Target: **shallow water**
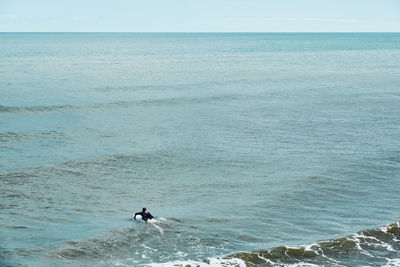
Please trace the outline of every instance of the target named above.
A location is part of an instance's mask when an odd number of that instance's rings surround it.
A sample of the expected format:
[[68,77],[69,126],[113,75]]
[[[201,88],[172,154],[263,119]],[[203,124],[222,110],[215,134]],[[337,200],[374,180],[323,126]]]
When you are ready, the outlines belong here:
[[[321,265],[333,264],[320,255],[310,260],[303,257],[270,259],[265,251],[281,253],[282,247],[323,246],[319,241],[354,237],[359,230],[374,229],[399,221],[400,167],[400,34],[3,34],[0,40],[0,264],[37,266],[170,264],[177,263],[208,264],[253,264],[253,254],[258,253],[272,261],[257,262],[266,265],[303,263]],[[399,264],[398,237],[395,233],[390,242],[386,236],[382,240],[396,251],[368,248],[375,261],[361,256],[358,246],[349,247],[347,259],[335,255],[330,258],[345,266]],[[141,224],[131,221],[131,215],[146,206],[159,221],[153,224]]]

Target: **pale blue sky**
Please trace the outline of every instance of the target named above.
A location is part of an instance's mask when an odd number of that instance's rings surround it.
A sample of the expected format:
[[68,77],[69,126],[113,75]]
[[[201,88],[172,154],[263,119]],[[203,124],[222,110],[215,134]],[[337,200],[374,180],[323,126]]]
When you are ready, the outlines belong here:
[[78,0],[0,0],[0,32],[44,32],[48,31],[55,32],[158,32],[328,32],[400,32],[400,0],[228,0]]

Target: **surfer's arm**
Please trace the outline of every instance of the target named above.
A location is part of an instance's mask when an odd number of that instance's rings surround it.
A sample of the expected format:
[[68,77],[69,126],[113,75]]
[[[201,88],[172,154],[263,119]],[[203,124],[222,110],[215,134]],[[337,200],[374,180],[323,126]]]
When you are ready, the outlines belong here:
[[136,220],[136,216],[141,214],[140,213],[140,212],[136,213],[135,212],[134,219],[135,220]]
[[148,211],[147,216],[149,219],[153,219],[153,217]]

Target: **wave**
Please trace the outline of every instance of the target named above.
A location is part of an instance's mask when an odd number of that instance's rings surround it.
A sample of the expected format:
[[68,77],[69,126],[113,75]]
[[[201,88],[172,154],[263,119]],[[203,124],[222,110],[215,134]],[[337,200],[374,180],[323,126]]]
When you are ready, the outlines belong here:
[[176,97],[160,98],[144,99],[125,101],[127,100],[122,100],[110,102],[81,104],[44,105],[26,106],[8,106],[0,105],[0,113],[7,113],[30,112],[49,112],[63,110],[80,110],[88,108],[91,109],[121,107],[123,108],[135,106],[169,105],[182,104],[198,104],[212,102],[217,102],[232,101],[240,99],[245,97],[248,98],[252,98],[251,96],[247,96],[240,94],[232,95],[234,94],[226,94],[224,95],[213,95],[202,97],[195,96],[191,97]]
[[6,106],[0,105],[0,113],[7,113],[28,112],[47,112],[60,110],[65,109],[73,109],[79,107],[75,105],[66,104],[62,105],[51,105],[45,106],[45,105],[25,106]]
[[205,254],[213,254],[217,251],[223,251],[224,245],[222,240],[218,238],[212,238],[207,234],[202,234],[192,226],[174,218],[158,218],[150,223],[144,223],[139,220],[132,223],[132,227],[112,231],[104,235],[85,240],[69,242],[63,244],[57,247],[48,257],[60,260],[68,265],[68,263],[73,262],[85,263],[91,264],[100,262],[104,262],[106,266],[115,265],[129,266],[141,264],[148,262],[165,262],[178,258],[185,259],[196,258],[200,258]]
[[9,131],[7,132],[0,132],[0,144],[4,142],[15,141],[20,141],[22,139],[26,138],[27,135],[26,134],[15,132]]
[[[166,266],[307,266],[400,266],[400,221],[377,229],[361,231],[348,236],[301,246],[281,246],[263,250],[238,252],[229,254],[234,249],[235,245],[216,236],[212,237],[206,233],[200,233],[198,229],[194,230],[190,225],[178,219],[170,218],[160,218],[153,223],[132,223],[132,226],[119,230],[114,230],[94,238],[77,241],[71,241],[51,247],[44,247],[26,250],[3,251],[0,255],[0,259],[18,255],[22,256],[40,254],[44,255],[34,264],[40,267],[42,262],[46,266],[151,266],[155,267]],[[219,255],[224,256],[204,258],[204,255]]]
[[377,229],[361,231],[357,233],[344,237],[320,242],[305,246],[289,247],[291,246],[281,246],[270,249],[251,252],[239,252],[220,257],[216,257],[200,261],[177,261],[165,263],[148,264],[143,266],[214,266],[367,266],[400,266],[400,223],[398,222]]
[[7,106],[0,105],[0,112],[11,112],[15,111],[16,108]]

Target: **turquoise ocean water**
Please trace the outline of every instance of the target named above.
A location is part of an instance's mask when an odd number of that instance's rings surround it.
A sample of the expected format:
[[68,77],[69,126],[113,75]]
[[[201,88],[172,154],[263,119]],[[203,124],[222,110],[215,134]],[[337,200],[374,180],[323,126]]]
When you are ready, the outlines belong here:
[[[400,50],[400,33],[330,34],[216,34],[62,33],[1,33],[0,38],[0,266],[120,266],[190,264],[194,265],[255,266],[400,266]],[[157,219],[150,224],[132,222],[131,215],[145,206]]]

